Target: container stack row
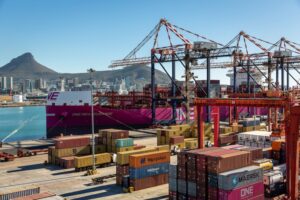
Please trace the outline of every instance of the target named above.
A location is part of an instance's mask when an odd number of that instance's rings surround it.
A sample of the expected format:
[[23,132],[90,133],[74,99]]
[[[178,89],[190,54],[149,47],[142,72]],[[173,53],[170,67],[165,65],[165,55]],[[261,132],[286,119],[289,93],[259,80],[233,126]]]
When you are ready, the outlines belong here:
[[238,134],[238,144],[244,145],[247,146],[263,148],[267,148],[271,147],[271,132],[261,131],[251,131],[249,132],[243,132]]
[[210,148],[180,152],[178,155],[178,160],[177,165],[170,164],[169,193],[170,199],[209,199],[213,200],[221,199],[225,200],[228,199],[248,199],[252,198],[257,199],[264,199],[263,171],[260,167],[252,165],[252,156],[257,156],[255,151],[245,151],[212,147],[214,148]]
[[[193,125],[185,124],[181,124],[183,125],[174,125],[161,129],[157,129],[157,145],[169,145],[171,150],[175,145],[181,149],[185,149],[184,148],[188,149],[192,149],[197,148],[197,127]],[[212,128],[211,124],[207,123],[204,128],[206,139],[209,140],[211,139]]]
[[[117,152],[133,150],[133,141],[131,138],[127,138],[129,137],[129,133],[127,130],[109,129],[105,129],[103,130],[99,130],[99,135],[96,140],[96,143],[99,148],[103,149],[104,152],[113,153],[117,153]],[[124,140],[119,140],[122,139]]]
[[90,136],[68,136],[64,137],[61,137],[54,139],[54,145],[56,146],[52,146],[48,148],[48,163],[60,166],[64,168],[73,168],[74,166],[74,156],[86,155],[91,154]]
[[162,146],[152,147],[148,147],[140,149],[130,151],[122,152],[117,153],[116,179],[116,184],[121,186],[127,190],[127,189],[131,188],[135,190],[138,190],[157,185],[167,183],[165,182],[169,180],[166,177],[168,166],[165,162],[169,162],[170,158],[169,147],[167,144]]

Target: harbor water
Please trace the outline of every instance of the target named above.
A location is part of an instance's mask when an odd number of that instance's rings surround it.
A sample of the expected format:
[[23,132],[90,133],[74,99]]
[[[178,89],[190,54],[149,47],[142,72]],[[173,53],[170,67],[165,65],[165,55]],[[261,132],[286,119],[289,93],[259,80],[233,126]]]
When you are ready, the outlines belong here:
[[45,106],[27,106],[25,107],[16,107],[0,108],[0,141],[4,140],[4,142],[10,142],[24,140],[31,140],[45,138],[46,136],[46,117]]

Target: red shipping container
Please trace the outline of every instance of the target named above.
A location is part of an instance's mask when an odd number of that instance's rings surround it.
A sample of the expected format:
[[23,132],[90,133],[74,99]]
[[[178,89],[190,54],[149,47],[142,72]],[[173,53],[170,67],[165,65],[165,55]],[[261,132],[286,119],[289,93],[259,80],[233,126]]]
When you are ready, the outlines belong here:
[[135,150],[141,149],[147,147],[144,145],[134,145],[133,149],[134,147],[134,151]]
[[184,136],[173,136],[171,137],[170,138],[170,144],[177,144],[185,142],[184,141]]
[[196,160],[197,170],[204,171],[206,170],[207,162],[207,156],[212,155],[219,155],[217,154],[221,155],[233,152],[236,152],[236,150],[230,150],[219,148],[215,148],[210,151],[202,152],[198,154]]
[[207,198],[209,200],[219,200],[218,197],[218,190],[220,189],[212,187],[208,187],[208,191]]
[[70,148],[86,146],[90,145],[90,137],[88,136],[69,136],[65,137],[62,137],[54,139],[55,148],[59,149]]
[[236,152],[223,154],[217,153],[215,155],[211,155],[207,157],[207,166],[208,166],[207,170],[212,173],[219,173],[230,170],[244,167],[250,165],[251,163],[250,157],[250,153],[245,151],[234,151]]
[[168,174],[159,174],[161,175],[152,176],[140,179],[130,179],[130,186],[134,187],[134,190],[137,191],[143,189],[152,187],[168,183]]
[[177,192],[171,191],[169,191],[169,200],[177,200]]
[[186,167],[184,166],[177,166],[178,168],[178,179],[181,179],[186,180],[187,176],[186,171]]
[[225,190],[219,190],[219,199],[222,200],[239,200],[260,199],[263,194],[264,194],[264,187],[263,182],[258,182],[256,183],[255,183],[242,187],[232,190],[227,191]]
[[117,163],[116,168],[116,174],[124,175],[128,175],[129,173],[129,165],[118,165]]
[[184,151],[182,152],[180,152],[177,157],[178,166],[185,166],[186,165],[187,155],[188,152]]
[[120,174],[116,174],[116,184],[118,185],[122,185],[123,175]]
[[73,168],[75,167],[74,162],[74,156],[69,156],[71,157],[64,157],[60,158],[59,165],[64,168],[66,169]]
[[115,139],[128,138],[129,136],[129,132],[126,130],[114,130],[110,132],[111,134],[111,139]]

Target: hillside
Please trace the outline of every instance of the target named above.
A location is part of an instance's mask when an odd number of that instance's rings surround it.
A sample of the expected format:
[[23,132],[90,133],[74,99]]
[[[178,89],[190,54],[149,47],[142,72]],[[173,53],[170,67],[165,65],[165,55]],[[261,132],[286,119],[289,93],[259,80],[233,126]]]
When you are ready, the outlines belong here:
[[[53,80],[57,79],[61,76],[65,78],[72,78],[77,77],[82,80],[87,80],[91,76],[87,73],[59,73],[37,62],[34,57],[31,53],[26,53],[13,59],[7,64],[0,68],[0,76],[13,76],[16,81],[21,80],[27,79],[31,79],[44,78],[48,80]],[[137,83],[150,83],[151,77],[151,72],[150,67],[144,65],[140,66],[134,66],[126,67],[122,69],[113,70],[97,71],[94,75],[94,79],[104,81],[113,81],[117,79],[126,78],[131,80]],[[164,73],[156,69],[156,79],[157,83],[162,84],[170,82],[168,76]]]
[[16,58],[12,59],[9,63],[0,68],[0,73],[1,75],[12,76],[16,78],[16,79],[23,78],[32,78],[45,77],[49,77],[56,76],[58,73],[45,66],[41,64],[36,61],[31,53],[25,53]]

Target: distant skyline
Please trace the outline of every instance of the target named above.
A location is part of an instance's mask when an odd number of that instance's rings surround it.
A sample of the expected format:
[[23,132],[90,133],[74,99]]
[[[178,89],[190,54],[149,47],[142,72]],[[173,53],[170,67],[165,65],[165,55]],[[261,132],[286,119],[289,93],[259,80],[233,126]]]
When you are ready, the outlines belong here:
[[[71,73],[86,72],[87,68],[92,67],[98,70],[108,70],[108,66],[112,60],[123,58],[151,31],[161,18],[165,18],[172,23],[208,37],[222,43],[227,43],[242,30],[250,34],[274,43],[284,35],[292,41],[300,43],[300,28],[299,24],[300,14],[300,0],[253,0],[249,1],[233,0],[220,1],[214,0],[192,0],[188,1],[172,0],[166,0],[162,1],[156,0],[149,1],[131,0],[122,1],[114,0],[109,1],[89,0],[0,0],[0,25],[1,29],[0,46],[0,67],[14,58],[26,52],[31,52],[38,62],[58,72],[65,73]],[[148,46],[142,49],[141,56],[149,56],[152,42]],[[226,73],[213,73],[212,78],[224,79]],[[204,78],[203,74],[199,72],[200,79]]]

